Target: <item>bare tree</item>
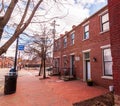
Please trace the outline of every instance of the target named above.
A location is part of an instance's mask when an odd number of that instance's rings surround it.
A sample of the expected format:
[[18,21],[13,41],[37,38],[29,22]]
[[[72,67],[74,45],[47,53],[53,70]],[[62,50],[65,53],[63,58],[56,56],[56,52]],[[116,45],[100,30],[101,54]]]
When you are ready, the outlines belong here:
[[[17,26],[12,36],[0,49],[0,55],[6,52],[7,50],[10,46],[16,39],[18,36],[19,38],[19,36],[26,28],[30,23],[35,13],[39,6],[42,2],[44,0],[39,0],[34,7],[33,9],[32,7],[32,11],[31,13],[27,19],[26,18],[28,15],[27,16],[28,12],[29,7],[30,9],[31,3],[30,5],[31,1],[32,0],[28,0],[26,4],[26,6],[23,14],[20,21]],[[19,0],[11,0],[11,1],[8,8],[7,9],[4,15],[5,16],[0,17],[0,39],[2,36],[4,27],[5,27],[9,20],[16,5],[18,1]]]
[[51,31],[48,30],[47,32],[47,28],[45,26],[40,30],[44,31],[39,35],[40,34],[35,34],[32,38],[32,42],[31,42],[26,46],[25,53],[27,53],[32,54],[30,55],[34,57],[32,58],[37,57],[39,57],[41,60],[40,68],[38,76],[42,75],[41,74],[42,69],[44,69],[43,72],[43,78],[46,78],[45,66],[46,68],[45,62],[49,57],[49,55],[48,54],[51,48],[52,42],[51,43],[52,37],[50,37],[51,35]]

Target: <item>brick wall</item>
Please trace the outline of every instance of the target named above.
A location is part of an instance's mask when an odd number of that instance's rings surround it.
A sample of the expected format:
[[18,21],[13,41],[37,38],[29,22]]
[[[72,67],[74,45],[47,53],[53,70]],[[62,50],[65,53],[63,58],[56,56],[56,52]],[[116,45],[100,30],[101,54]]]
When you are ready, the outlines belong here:
[[[109,31],[103,32],[105,33],[101,32],[100,14],[108,9],[107,5],[106,7],[103,8],[95,14],[87,19],[77,26],[72,29],[72,30],[68,32],[63,36],[60,38],[62,42],[65,35],[66,37],[67,35],[67,47],[65,48],[62,46],[60,50],[54,52],[54,57],[58,57],[62,59],[60,59],[61,66],[59,67],[63,67],[63,62],[64,64],[63,57],[64,56],[68,56],[66,57],[70,60],[70,55],[73,54],[76,58],[76,56],[80,57],[80,59],[79,61],[75,61],[74,66],[75,64],[75,67],[76,77],[82,80],[84,80],[85,75],[84,62],[84,55],[83,51],[88,50],[90,50],[90,58],[91,72],[91,76],[95,84],[103,86],[107,88],[108,88],[108,86],[113,84],[113,80],[111,79],[107,79],[101,78],[103,75],[103,62],[102,51],[101,46],[109,45],[110,43],[110,35]],[[84,40],[83,38],[84,30],[84,26],[87,22],[89,25],[89,39]],[[70,44],[70,34],[74,32],[75,34],[75,44],[73,45]],[[93,57],[94,57],[98,60],[95,62],[93,62]],[[70,64],[70,61],[69,62],[68,64]],[[63,45],[63,43],[60,44]]]
[[119,95],[120,95],[120,0],[108,0],[109,11],[110,17],[110,37],[112,50],[113,64],[114,81],[115,93]]

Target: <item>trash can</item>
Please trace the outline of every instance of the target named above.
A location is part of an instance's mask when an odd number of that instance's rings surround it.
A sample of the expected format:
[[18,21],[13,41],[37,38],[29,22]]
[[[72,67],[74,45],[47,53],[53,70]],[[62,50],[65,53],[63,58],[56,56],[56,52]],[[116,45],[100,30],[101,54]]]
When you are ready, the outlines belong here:
[[7,74],[9,75],[5,75],[5,80],[4,89],[4,93],[5,95],[15,93],[16,91],[17,78],[17,74]]

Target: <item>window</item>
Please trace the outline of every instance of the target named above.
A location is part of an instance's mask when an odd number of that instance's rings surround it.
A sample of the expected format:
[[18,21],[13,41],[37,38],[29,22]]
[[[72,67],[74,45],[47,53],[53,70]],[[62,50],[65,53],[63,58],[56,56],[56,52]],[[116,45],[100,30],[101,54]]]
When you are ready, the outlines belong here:
[[101,25],[102,23],[101,27],[102,25],[101,31],[103,32],[109,30],[109,17],[107,12],[106,14],[102,15],[101,18]]
[[66,68],[67,64],[67,57],[65,55],[63,58],[63,67]]
[[60,49],[61,48],[60,41],[59,39],[58,41],[58,49]]
[[84,39],[89,39],[89,25],[85,25],[87,26],[84,26]]
[[74,40],[75,36],[73,32],[71,35],[71,45],[73,45],[74,44]]
[[64,47],[65,49],[67,46],[67,37],[64,37],[63,41]]
[[83,55],[85,55],[85,60],[89,59],[90,57],[90,56],[89,52],[87,52]]
[[57,42],[54,42],[54,51],[58,50],[57,49]]
[[104,75],[107,76],[112,76],[112,62],[111,49],[110,48],[107,48],[103,49],[103,56],[104,70]]

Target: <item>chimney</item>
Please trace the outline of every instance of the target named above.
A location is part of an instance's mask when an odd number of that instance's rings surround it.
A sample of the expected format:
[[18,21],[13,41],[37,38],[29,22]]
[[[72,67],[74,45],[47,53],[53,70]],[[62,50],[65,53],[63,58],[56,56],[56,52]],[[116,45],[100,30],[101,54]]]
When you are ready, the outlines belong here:
[[67,32],[69,31],[65,31],[65,34],[69,33]]
[[64,36],[64,34],[60,34],[60,37]]
[[75,25],[73,25],[72,28],[73,29],[77,26]]

